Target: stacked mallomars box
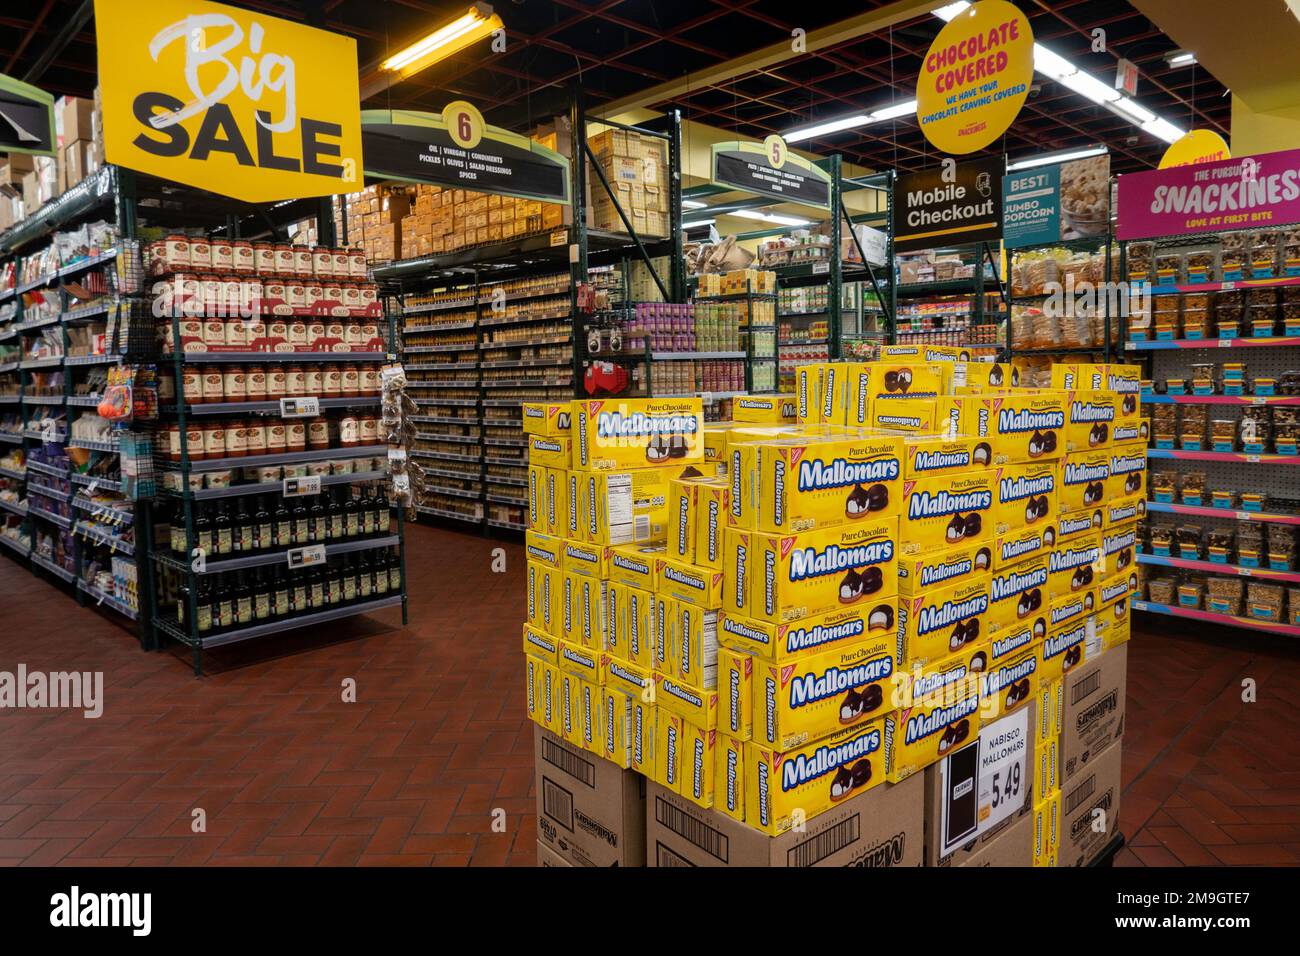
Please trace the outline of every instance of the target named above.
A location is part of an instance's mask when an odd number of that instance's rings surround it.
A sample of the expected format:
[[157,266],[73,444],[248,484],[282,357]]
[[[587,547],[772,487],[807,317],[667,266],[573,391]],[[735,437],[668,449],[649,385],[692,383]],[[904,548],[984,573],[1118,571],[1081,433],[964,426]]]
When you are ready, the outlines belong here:
[[1078,865],[1097,855],[1115,833],[1129,597],[1135,590],[1133,540],[1145,473],[1136,369],[1111,365],[1058,367],[1052,389],[1018,388],[1012,366],[971,363],[957,349],[884,347],[880,361],[802,366],[794,396],[755,396],[733,402],[734,422],[703,426],[697,399],[614,400],[529,406],[528,622],[524,629],[529,713],[538,724],[539,841],[549,862],[607,865]]

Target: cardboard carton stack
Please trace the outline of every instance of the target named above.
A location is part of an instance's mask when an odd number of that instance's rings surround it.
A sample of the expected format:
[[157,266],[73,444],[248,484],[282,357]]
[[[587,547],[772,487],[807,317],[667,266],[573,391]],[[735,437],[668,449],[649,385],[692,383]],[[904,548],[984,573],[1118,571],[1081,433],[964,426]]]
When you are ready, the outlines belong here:
[[[702,427],[698,400],[632,400],[529,406],[528,622],[524,628],[528,707],[540,734],[646,780],[648,837],[621,818],[626,844],[647,846],[654,865],[996,865],[1080,865],[1101,851],[1115,827],[1129,598],[1136,590],[1132,539],[1142,501],[1145,452],[1136,435],[1139,379],[1133,366],[1059,366],[1051,389],[1014,388],[1011,366],[968,363],[958,350],[930,347],[869,362],[801,366],[796,395],[734,401],[734,422]],[[1098,810],[1093,791],[1104,793],[1109,830],[1079,824],[1082,803]],[[566,832],[552,801],[541,800],[538,834]],[[609,801],[626,809],[633,778],[624,776]],[[832,834],[856,830],[861,838],[841,845]]]
[[0,231],[13,226],[99,169],[103,154],[101,114],[96,90],[95,100],[65,96],[57,100],[54,106],[56,147],[54,156],[36,156],[20,153],[8,153],[0,167]]
[[628,231],[614,204],[615,198],[639,236],[663,237],[669,234],[668,180],[667,145],[665,140],[633,131],[610,128],[590,137],[588,143],[613,193],[613,198],[606,190],[593,170],[588,177],[591,189],[592,227],[599,230],[624,233]]

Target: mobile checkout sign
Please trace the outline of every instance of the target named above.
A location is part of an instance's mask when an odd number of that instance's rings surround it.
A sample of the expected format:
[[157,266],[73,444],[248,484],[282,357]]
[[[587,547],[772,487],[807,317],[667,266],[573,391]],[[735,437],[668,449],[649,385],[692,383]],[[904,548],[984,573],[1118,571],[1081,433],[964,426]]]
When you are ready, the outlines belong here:
[[254,203],[348,192],[360,187],[363,169],[356,46],[353,39],[264,14],[200,0],[94,0],[106,158],[109,163]]

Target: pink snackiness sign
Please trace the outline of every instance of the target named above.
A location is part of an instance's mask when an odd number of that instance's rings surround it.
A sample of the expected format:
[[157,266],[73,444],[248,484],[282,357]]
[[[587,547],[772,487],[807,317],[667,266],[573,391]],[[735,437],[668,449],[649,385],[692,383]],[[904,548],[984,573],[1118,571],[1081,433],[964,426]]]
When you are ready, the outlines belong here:
[[1171,235],[1207,233],[1241,228],[1282,226],[1300,223],[1300,150],[1288,150],[1161,170],[1123,175],[1118,178],[1118,214],[1117,239],[1132,240]]

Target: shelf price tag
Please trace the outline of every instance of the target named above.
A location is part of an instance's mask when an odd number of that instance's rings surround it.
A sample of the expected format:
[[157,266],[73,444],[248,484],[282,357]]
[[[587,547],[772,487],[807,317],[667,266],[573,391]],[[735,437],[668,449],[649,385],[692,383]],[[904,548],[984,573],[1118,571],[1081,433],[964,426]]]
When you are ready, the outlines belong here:
[[829,262],[827,261],[813,263],[811,270],[812,274],[827,274],[830,270]]
[[319,397],[311,397],[293,397],[280,399],[280,414],[282,418],[290,418],[313,417],[318,416],[320,412]]
[[282,496],[287,497],[316,495],[321,493],[321,476],[316,475],[282,479]]
[[548,244],[552,247],[565,246],[568,242],[568,234],[566,229],[562,229],[551,233]]
[[290,549],[287,553],[287,562],[290,569],[309,567],[325,563],[326,557],[326,547],[323,543],[299,548]]
[[1246,461],[1250,463],[1260,463],[1261,459],[1261,456],[1257,454],[1247,454],[1246,457]]

